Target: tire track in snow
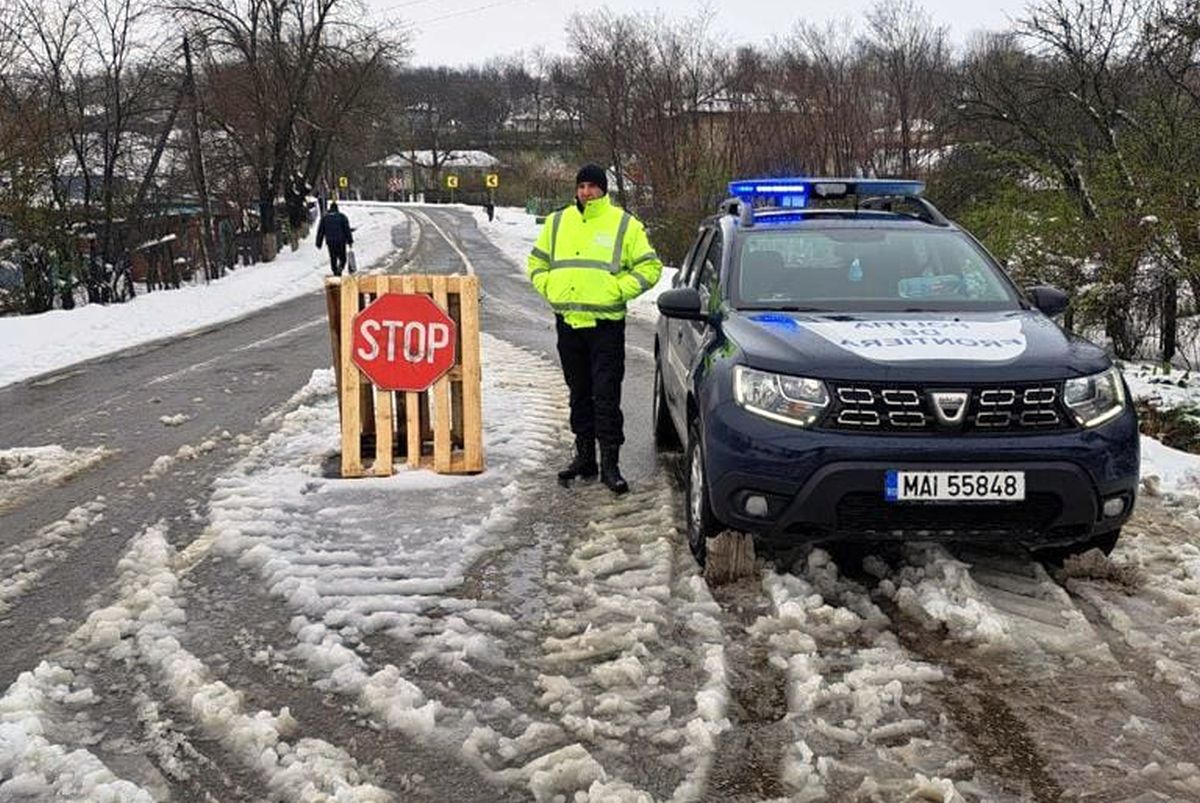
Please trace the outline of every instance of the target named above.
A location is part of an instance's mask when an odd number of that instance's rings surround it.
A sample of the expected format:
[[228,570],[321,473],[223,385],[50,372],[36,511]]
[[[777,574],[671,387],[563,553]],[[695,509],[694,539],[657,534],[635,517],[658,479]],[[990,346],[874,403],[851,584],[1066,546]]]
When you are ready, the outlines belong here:
[[32,590],[55,565],[67,561],[88,535],[95,535],[104,520],[108,505],[105,496],[98,496],[93,500],[70,510],[63,519],[43,527],[32,536],[17,542],[0,553],[0,616],[7,614],[18,600]]
[[[908,549],[908,562],[896,571],[877,563],[880,595],[895,604],[905,646],[942,664],[961,682],[942,687],[942,697],[969,736],[980,764],[1007,778],[1009,788],[1018,788],[1025,779],[1035,800],[1056,800],[1064,789],[1075,793],[1196,795],[1200,790],[1195,747],[1199,734],[1194,715],[1184,713],[1190,674],[1173,672],[1172,645],[1187,644],[1194,625],[1173,630],[1170,613],[1150,602],[1157,596],[1179,603],[1168,583],[1155,582],[1149,593],[1087,580],[1089,572],[1101,578],[1120,575],[1120,570],[1095,552],[1078,572],[1085,576],[1057,583],[1040,564],[1017,556],[929,546]],[[1179,545],[1161,544],[1162,557],[1174,563],[1167,575],[1179,575]],[[1194,617],[1200,594],[1186,607]]]
[[165,527],[155,526],[135,538],[119,566],[118,598],[113,604],[93,612],[73,637],[85,643],[86,649],[128,666],[145,665],[153,672],[170,701],[259,775],[270,790],[286,799],[318,799],[366,801],[391,801],[392,794],[364,779],[364,771],[342,747],[296,733],[296,723],[285,706],[277,712],[247,709],[239,691],[212,677],[211,671],[199,658],[182,648],[177,635],[188,618],[178,599],[181,594],[175,567],[175,553],[166,540]]
[[828,554],[817,548],[788,574],[765,569],[762,579],[763,592],[770,603],[769,612],[756,620],[748,632],[769,646],[771,663],[785,673],[787,684],[787,718],[791,733],[782,757],[779,776],[794,801],[927,798],[953,800],[1004,800],[992,778],[979,772],[972,758],[961,753],[962,733],[949,722],[933,691],[948,678],[942,668],[909,653],[897,637],[892,620],[871,600],[869,589],[843,576]]
[[[295,639],[291,645],[277,645],[303,666],[319,688],[347,701],[378,724],[442,754],[475,760],[464,748],[483,711],[480,699],[455,691],[467,680],[486,676],[512,659],[505,655],[513,624],[511,616],[455,593],[475,555],[498,548],[511,532],[515,514],[525,503],[520,477],[525,470],[543,469],[543,455],[561,445],[565,403],[557,373],[544,359],[485,336],[485,360],[494,366],[485,379],[485,406],[494,401],[485,438],[491,470],[480,478],[438,478],[423,472],[404,474],[390,480],[361,480],[333,483],[313,476],[327,443],[337,443],[337,414],[330,385],[322,380],[301,395],[276,419],[281,429],[253,451],[233,474],[221,481],[212,502],[213,544],[260,578],[266,590],[294,612],[289,627]],[[505,784],[487,768],[479,765],[482,779]],[[549,762],[517,773],[524,782]],[[397,508],[378,518],[382,500]],[[404,482],[415,482],[406,504]]]
[[533,705],[549,722],[533,723],[515,738],[490,729],[478,732],[473,746],[492,766],[520,765],[520,769],[500,769],[501,776],[527,775],[531,768],[546,767],[529,778],[536,800],[550,800],[556,795],[583,795],[581,799],[631,801],[699,799],[705,788],[717,736],[725,727],[725,658],[718,609],[681,543],[675,527],[675,501],[667,490],[646,488],[616,499],[598,483],[584,483],[563,492],[573,511],[554,523],[542,521],[534,534],[541,547],[541,579],[535,592],[545,600],[531,644],[541,655],[527,662],[536,670]]

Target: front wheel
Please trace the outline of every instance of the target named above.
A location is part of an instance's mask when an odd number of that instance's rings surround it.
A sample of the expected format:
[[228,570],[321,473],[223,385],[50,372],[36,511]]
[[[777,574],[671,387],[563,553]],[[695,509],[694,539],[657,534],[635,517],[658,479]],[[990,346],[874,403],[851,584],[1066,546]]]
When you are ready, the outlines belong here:
[[686,488],[687,496],[686,519],[689,548],[699,565],[704,566],[707,558],[707,540],[720,532],[720,525],[710,505],[709,488],[704,465],[703,452],[698,421],[693,421],[689,429],[687,448],[687,477]]

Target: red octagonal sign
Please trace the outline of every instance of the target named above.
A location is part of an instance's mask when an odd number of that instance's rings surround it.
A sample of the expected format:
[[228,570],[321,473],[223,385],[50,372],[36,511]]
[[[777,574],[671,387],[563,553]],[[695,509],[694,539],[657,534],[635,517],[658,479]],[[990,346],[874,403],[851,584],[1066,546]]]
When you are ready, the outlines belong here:
[[456,328],[454,323],[428,296],[415,294],[384,294],[358,313],[353,324],[353,360],[378,389],[401,391],[424,391],[455,364]]

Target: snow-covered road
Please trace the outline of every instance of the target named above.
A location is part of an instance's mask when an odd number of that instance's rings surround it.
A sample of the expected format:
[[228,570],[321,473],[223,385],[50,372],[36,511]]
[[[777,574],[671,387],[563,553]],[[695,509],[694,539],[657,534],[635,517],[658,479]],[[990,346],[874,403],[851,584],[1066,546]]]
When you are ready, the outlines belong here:
[[[85,437],[98,424],[55,430],[55,448],[7,432],[0,472],[0,523],[21,522],[0,544],[0,620],[15,644],[0,666],[10,682],[0,697],[0,800],[688,801],[903,801],[1200,800],[1200,500],[1182,493],[1144,498],[1111,560],[1093,554],[1055,573],[1021,555],[917,545],[865,557],[815,551],[801,559],[760,565],[752,577],[711,589],[696,569],[681,536],[677,457],[655,457],[648,438],[649,312],[634,313],[626,398],[633,493],[617,500],[595,484],[566,490],[547,480],[566,451],[565,402],[549,329],[514,260],[528,247],[529,222],[504,209],[494,224],[452,209],[428,208],[407,217],[413,233],[385,264],[394,270],[464,271],[467,259],[484,281],[486,473],[471,479],[402,472],[391,479],[343,481],[332,476],[339,424],[323,331],[300,305],[268,327],[288,335],[265,352],[302,363],[274,376],[241,406],[191,403],[195,382],[251,382],[263,361],[202,351],[205,338],[144,367],[128,402],[156,437],[141,445]],[[1186,457],[1163,459],[1186,476]],[[75,388],[83,374],[47,387]]]

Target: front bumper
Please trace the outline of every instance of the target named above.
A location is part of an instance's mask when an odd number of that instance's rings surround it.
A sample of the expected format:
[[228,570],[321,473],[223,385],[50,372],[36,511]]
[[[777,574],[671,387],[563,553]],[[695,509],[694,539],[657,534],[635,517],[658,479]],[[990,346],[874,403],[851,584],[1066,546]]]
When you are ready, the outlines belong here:
[[[1119,528],[1131,515],[1138,485],[1140,448],[1135,414],[1131,410],[1097,429],[1022,435],[885,435],[806,430],[762,419],[731,402],[720,405],[704,422],[703,433],[712,508],[724,524],[783,542],[910,540],[975,540],[1044,546],[1077,542]],[[1026,477],[1026,498],[1024,502],[889,503],[884,500],[884,475],[891,469],[946,470],[1022,470]],[[1103,502],[1114,497],[1124,499],[1124,509],[1116,516],[1103,515]],[[746,501],[753,495],[766,500],[765,514],[749,515]],[[760,514],[764,507],[758,501],[749,507]]]

